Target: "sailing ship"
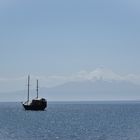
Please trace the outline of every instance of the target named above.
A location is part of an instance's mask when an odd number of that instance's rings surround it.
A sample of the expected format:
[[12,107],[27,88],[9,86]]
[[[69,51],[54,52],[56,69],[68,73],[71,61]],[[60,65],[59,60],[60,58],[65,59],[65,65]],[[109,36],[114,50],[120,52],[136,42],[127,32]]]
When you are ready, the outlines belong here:
[[27,101],[23,103],[22,103],[25,110],[30,110],[41,111],[45,110],[45,109],[47,106],[47,102],[45,98],[38,98],[38,79],[37,82],[37,87],[36,92],[37,90],[37,95],[35,99],[32,99],[32,101],[29,101],[29,94],[30,80],[30,76],[28,76],[28,88]]

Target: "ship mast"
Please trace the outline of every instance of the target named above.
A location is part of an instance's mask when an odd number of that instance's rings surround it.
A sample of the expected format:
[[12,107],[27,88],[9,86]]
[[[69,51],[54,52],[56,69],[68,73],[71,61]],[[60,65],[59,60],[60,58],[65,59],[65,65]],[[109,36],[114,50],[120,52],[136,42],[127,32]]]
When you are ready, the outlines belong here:
[[38,79],[37,82],[37,90],[36,88],[37,94],[37,99],[38,97]]
[[29,92],[30,80],[30,75],[28,75],[28,91],[27,100],[27,104],[29,101]]

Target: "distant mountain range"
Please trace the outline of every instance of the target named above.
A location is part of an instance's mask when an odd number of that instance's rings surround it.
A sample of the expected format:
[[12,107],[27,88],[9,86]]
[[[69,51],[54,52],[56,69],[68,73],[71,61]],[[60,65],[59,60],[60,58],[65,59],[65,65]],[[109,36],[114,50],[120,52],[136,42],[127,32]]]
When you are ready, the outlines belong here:
[[[79,81],[75,82],[69,82],[62,85],[57,86],[52,88],[40,88],[39,91],[39,95],[46,98],[50,101],[84,101],[103,100],[139,100],[140,98],[140,86],[137,85],[129,82],[123,81],[118,81],[114,80],[110,81],[107,81],[100,79],[92,81],[92,80]],[[27,91],[17,91],[19,92],[7,93],[1,93],[1,98],[0,100],[9,101],[25,101],[26,99]],[[35,91],[32,90],[30,94],[31,94],[32,97],[31,98],[35,97],[36,91],[34,90]]]
[[100,80],[96,80],[98,81],[92,81],[74,82],[70,82],[63,85],[52,88],[46,89],[48,88],[42,88],[41,91],[42,95],[46,96],[50,100],[83,100],[81,101],[88,100],[129,100],[140,99],[140,86],[128,82],[118,81],[111,81],[111,82]]

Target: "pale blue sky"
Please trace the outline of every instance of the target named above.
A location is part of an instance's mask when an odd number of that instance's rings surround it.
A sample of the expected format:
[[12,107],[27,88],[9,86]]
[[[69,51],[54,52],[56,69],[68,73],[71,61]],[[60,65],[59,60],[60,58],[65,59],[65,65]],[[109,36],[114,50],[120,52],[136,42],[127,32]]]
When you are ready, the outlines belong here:
[[83,70],[87,70],[91,71],[99,67],[103,67],[108,68],[120,74],[127,74],[131,73],[136,74],[140,74],[140,17],[140,2],[137,0],[116,0],[118,1],[109,0],[45,0],[37,1],[39,0],[12,0],[2,0],[0,3],[0,77],[4,78],[7,77],[16,77],[25,76],[29,73],[35,75],[56,75],[71,74]]

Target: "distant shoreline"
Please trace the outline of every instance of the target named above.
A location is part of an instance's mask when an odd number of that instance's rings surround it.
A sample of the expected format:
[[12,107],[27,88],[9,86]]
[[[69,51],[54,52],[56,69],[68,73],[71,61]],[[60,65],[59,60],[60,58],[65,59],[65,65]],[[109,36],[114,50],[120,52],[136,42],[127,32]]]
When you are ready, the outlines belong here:
[[[132,104],[137,104],[135,103],[140,104],[140,100],[97,100],[99,101],[95,100],[97,101],[48,101],[48,104],[129,104],[127,103]],[[23,103],[20,101],[0,101],[0,103]]]

